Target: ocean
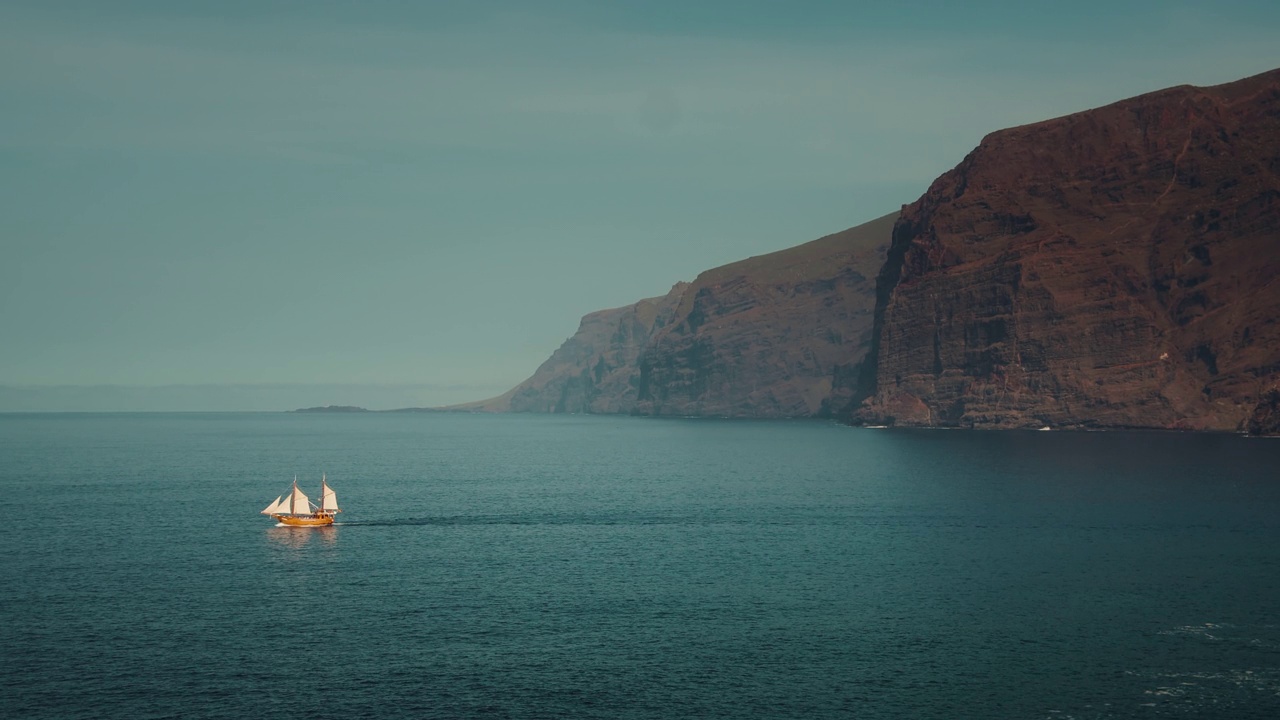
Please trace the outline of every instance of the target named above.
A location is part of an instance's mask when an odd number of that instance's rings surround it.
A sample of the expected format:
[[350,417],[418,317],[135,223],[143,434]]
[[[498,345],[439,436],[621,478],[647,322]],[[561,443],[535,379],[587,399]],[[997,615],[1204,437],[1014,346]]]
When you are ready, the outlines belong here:
[[[518,415],[194,413],[0,415],[0,717],[15,718],[913,718],[1277,718],[1280,708],[1280,441],[1226,435],[872,430],[814,421],[773,422]],[[323,472],[345,510],[330,529],[284,529],[259,513],[294,481],[315,499]]]

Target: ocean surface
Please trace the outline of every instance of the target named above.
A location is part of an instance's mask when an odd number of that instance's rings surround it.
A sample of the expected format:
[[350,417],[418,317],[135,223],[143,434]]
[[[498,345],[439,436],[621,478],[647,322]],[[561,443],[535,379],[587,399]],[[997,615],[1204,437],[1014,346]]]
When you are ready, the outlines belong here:
[[[1280,442],[1221,435],[865,430],[824,423],[415,414],[308,415],[246,414],[0,415],[0,717],[13,718],[1280,718]],[[294,475],[314,499],[323,471],[345,511],[331,529],[285,529],[257,512],[289,488]]]

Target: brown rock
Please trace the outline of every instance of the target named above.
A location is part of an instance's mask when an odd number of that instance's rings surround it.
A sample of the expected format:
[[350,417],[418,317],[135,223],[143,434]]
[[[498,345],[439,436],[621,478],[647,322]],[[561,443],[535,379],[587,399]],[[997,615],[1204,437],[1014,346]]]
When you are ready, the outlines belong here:
[[1066,117],[991,134],[958,167],[942,176],[897,220],[887,261],[878,276],[874,346],[859,379],[861,406],[850,406],[855,422],[974,427],[1140,427],[1241,430],[1264,390],[1275,385],[1280,368],[1280,70],[1251,78],[1213,88],[1177,87]]
[[830,407],[845,407],[855,391],[853,370],[869,347],[875,298],[873,277],[883,262],[896,213],[797,247],[737,262],[702,273],[686,290],[675,313],[675,321],[655,335],[640,357],[639,395],[634,411],[639,414],[739,417],[806,417],[830,413]]
[[1280,435],[1280,389],[1273,388],[1262,395],[1249,420],[1247,426],[1248,433],[1252,435]]

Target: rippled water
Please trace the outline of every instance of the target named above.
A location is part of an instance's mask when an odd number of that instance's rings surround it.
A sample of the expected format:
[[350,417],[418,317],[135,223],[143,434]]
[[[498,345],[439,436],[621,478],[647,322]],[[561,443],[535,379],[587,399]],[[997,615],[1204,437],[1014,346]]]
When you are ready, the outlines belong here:
[[[659,420],[594,417],[423,415],[158,414],[0,416],[0,715],[17,718],[312,717],[887,718],[1280,718],[1280,441],[1165,434],[997,433],[857,430],[828,424]],[[328,529],[280,529],[256,512],[287,489],[295,473],[313,496],[323,470],[347,511]]]

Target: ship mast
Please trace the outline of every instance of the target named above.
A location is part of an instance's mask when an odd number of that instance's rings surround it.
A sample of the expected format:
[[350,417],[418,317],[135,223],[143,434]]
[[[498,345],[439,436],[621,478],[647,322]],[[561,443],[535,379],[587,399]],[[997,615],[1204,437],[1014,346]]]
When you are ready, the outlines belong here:
[[[297,486],[297,479],[295,474],[291,498],[290,507],[292,515],[303,515],[310,514],[309,499],[306,498],[305,494],[301,492]],[[303,507],[300,512],[297,507],[300,497],[302,500]]]
[[317,512],[325,516],[331,517],[341,511],[338,506],[334,490],[327,485],[327,475],[322,473],[322,483]]

